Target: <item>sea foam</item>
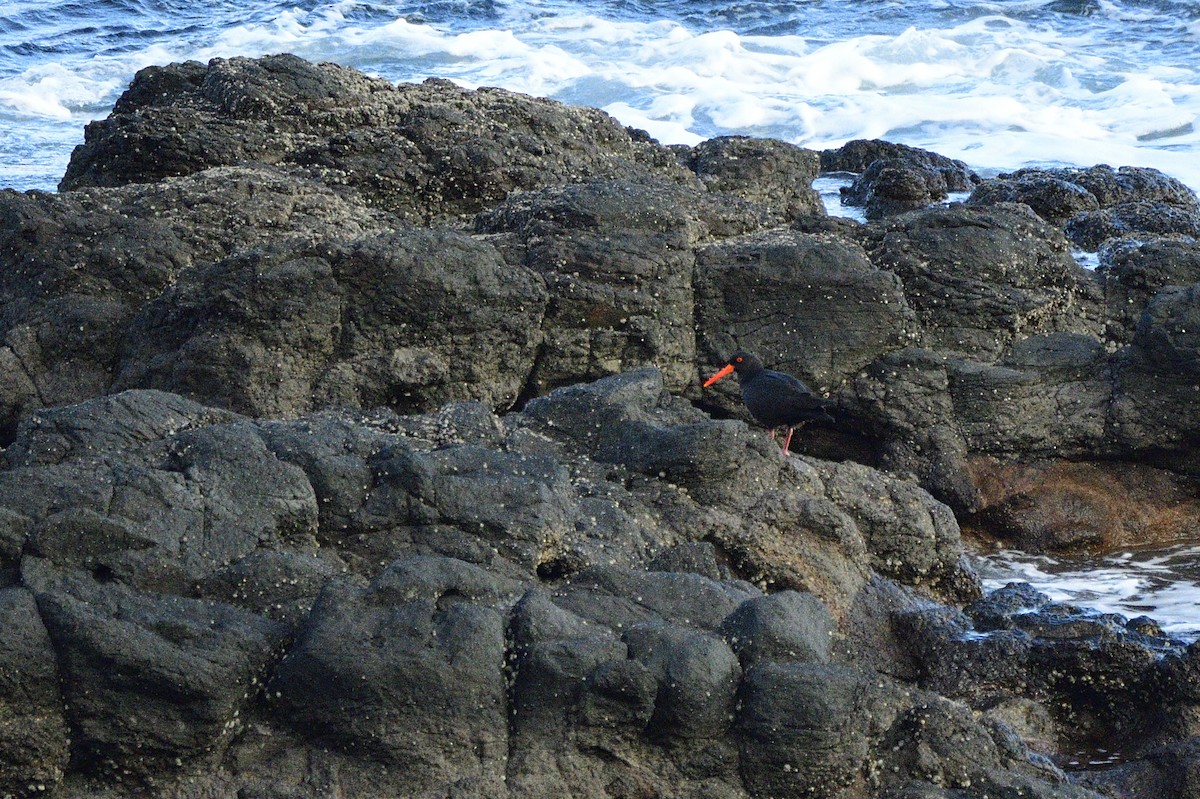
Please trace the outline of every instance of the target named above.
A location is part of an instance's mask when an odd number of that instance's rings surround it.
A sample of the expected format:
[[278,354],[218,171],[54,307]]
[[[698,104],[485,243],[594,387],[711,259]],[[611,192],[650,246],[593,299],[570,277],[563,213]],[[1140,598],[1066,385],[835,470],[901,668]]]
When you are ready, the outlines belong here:
[[[854,138],[884,138],[944,153],[989,174],[1030,165],[1138,165],[1155,167],[1200,189],[1200,135],[1195,128],[1200,102],[1194,63],[1200,55],[1200,34],[1185,5],[1173,6],[1179,16],[1155,21],[1136,5],[1107,1],[1089,18],[1049,12],[1040,3],[1014,4],[943,2],[883,4],[872,15],[830,1],[780,6],[773,15],[714,3],[687,7],[685,17],[657,17],[653,2],[621,10],[611,4],[549,0],[530,4],[478,6],[412,3],[392,9],[352,0],[280,9],[261,0],[246,0],[244,14],[219,16],[208,27],[163,16],[143,21],[147,34],[120,40],[116,18],[96,20],[99,41],[45,52],[28,49],[29,31],[0,28],[0,123],[21,124],[57,147],[63,127],[79,136],[83,121],[106,112],[137,69],[152,63],[283,52],[346,64],[396,82],[446,77],[468,87],[491,85],[605,109],[624,123],[645,129],[665,143],[693,144],[711,136],[734,134],[771,136],[812,148],[834,147]],[[30,180],[29,151],[0,152],[0,183]],[[46,159],[40,187],[52,188],[63,153],[34,155]]]

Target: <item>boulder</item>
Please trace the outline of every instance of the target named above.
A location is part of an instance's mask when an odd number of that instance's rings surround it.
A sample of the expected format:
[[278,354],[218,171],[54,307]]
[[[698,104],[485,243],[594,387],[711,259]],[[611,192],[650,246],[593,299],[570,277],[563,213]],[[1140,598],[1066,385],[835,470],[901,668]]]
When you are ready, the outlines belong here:
[[741,136],[723,136],[707,140],[692,148],[681,160],[695,172],[710,192],[728,193],[766,206],[776,211],[784,220],[810,216],[825,216],[825,210],[819,196],[812,188],[812,183],[821,170],[821,154],[776,139]]
[[[731,238],[699,249],[696,264],[696,320],[697,356],[703,364],[722,365],[735,350],[744,349],[759,355],[769,367],[795,374],[819,392],[836,389],[849,377],[884,353],[903,347],[920,335],[920,325],[897,276],[874,265],[859,246],[829,234],[804,234],[784,229]],[[740,407],[740,401],[731,397],[732,389],[718,390],[725,406]]]
[[0,303],[0,362],[7,366],[0,388],[0,434],[9,441],[22,414],[37,407],[77,402],[108,392],[120,366],[121,344],[136,312],[193,268],[269,241],[308,243],[329,235],[346,235],[379,230],[385,216],[291,171],[256,165],[215,170],[184,179],[104,191],[91,190],[60,194],[0,192],[0,245],[4,302]]
[[1088,168],[1024,169],[984,181],[971,195],[969,202],[976,205],[990,205],[1009,202],[1022,202],[1052,225],[1063,228],[1074,245],[1084,250],[1095,251],[1108,240],[1128,234],[1193,233],[1200,222],[1200,199],[1180,181],[1151,168],[1097,166]]
[[1164,288],[1151,300],[1139,322],[1129,347],[1121,353],[1115,367],[1116,386],[1110,423],[1117,443],[1134,458],[1194,475],[1200,472],[1195,446],[1200,425],[1197,403],[1182,401],[1183,396],[1194,395],[1200,382],[1200,312],[1200,284]]
[[1200,243],[1188,237],[1138,236],[1111,240],[1100,249],[1100,264],[1097,271],[1105,277],[1104,286],[1110,322],[1106,330],[1106,337],[1123,345],[1129,342],[1141,317],[1150,301],[1162,289],[1168,286],[1184,286],[1200,283]]
[[964,553],[958,524],[951,509],[911,482],[896,479],[874,469],[850,462],[836,463],[810,460],[820,476],[825,489],[825,495],[852,518],[864,537],[872,568],[878,574],[915,586],[927,586],[944,596],[973,597],[978,593],[977,578],[963,563]]
[[445,79],[398,86],[331,63],[315,64],[286,54],[261,58],[215,59],[204,65],[193,62],[143,69],[106,119],[89,124],[60,185],[60,190],[156,182],[168,177],[193,174],[217,166],[249,162],[300,165],[332,185],[343,187],[372,205],[415,223],[469,215],[504,199],[510,192],[590,178],[631,178],[651,171],[688,184],[697,181],[664,147],[630,132],[600,110],[575,108],[498,89],[465,90]]
[[849,172],[857,175],[851,185],[841,189],[841,200],[844,205],[865,207],[867,219],[875,220],[921,208],[948,197],[948,193],[969,191],[981,181],[963,162],[951,159],[926,150],[879,140],[854,140],[835,150],[821,152],[821,172]]
[[1159,236],[1168,235],[1195,237],[1200,236],[1200,211],[1191,208],[1185,209],[1166,202],[1145,200],[1123,203],[1099,210],[1082,212],[1067,222],[1063,230],[1074,245],[1085,251],[1096,251],[1107,241],[1119,237],[1143,235]]
[[[1053,601],[1026,585],[1013,583],[969,605],[965,613],[938,607],[915,608],[898,613],[894,619],[913,646],[921,666],[920,686],[985,709],[1018,699],[1035,702],[1052,716],[1060,746],[1104,747],[1134,756],[1169,731],[1158,705],[1147,705],[1143,699],[1162,681],[1184,671],[1185,647],[1138,622],[1115,614],[1102,614]],[[1171,701],[1191,707],[1183,692]]]
[[156,387],[190,394],[255,415],[295,415],[316,407],[388,405],[403,411],[425,410],[448,400],[480,399],[499,407],[516,400],[540,343],[546,293],[539,278],[525,269],[509,267],[492,247],[457,233],[405,228],[387,236],[325,242],[321,247],[228,259],[188,275],[143,308],[128,330],[116,386]]
[[722,631],[731,648],[738,656],[744,668],[748,668],[760,662],[771,661],[829,662],[834,621],[821,601],[813,595],[790,591],[782,591],[771,595],[747,599],[722,621]]
[[1096,196],[1082,186],[1052,171],[1036,170],[1020,170],[1016,172],[985,180],[973,190],[967,204],[987,206],[1002,203],[1022,203],[1028,206],[1040,217],[1052,225],[1061,227],[1078,214],[1098,210],[1101,204]]
[[273,706],[295,729],[310,740],[383,763],[416,794],[435,786],[464,783],[481,790],[501,791],[508,738],[508,720],[504,673],[504,615],[489,607],[515,588],[468,564],[445,559],[396,561],[367,586],[335,581],[328,586],[268,686]]
[[986,207],[960,205],[922,210],[881,224],[870,232],[872,243],[868,250],[874,264],[896,274],[902,281],[904,293],[923,327],[922,343],[943,353],[989,361],[1024,336],[1052,332],[1090,332],[1086,319],[1080,319],[1079,305],[1085,301],[1078,286],[1081,270],[1071,258],[1063,236],[1020,205]]
[[741,690],[738,722],[741,744],[741,766],[747,786],[752,795],[777,796],[838,797],[854,787],[861,791],[873,742],[891,725],[904,705],[894,686],[876,687],[875,681],[863,674],[843,667],[818,664],[765,663],[748,670]]
[[670,389],[682,390],[692,378],[695,353],[693,271],[694,247],[710,230],[704,220],[701,192],[664,182],[600,181],[519,195],[477,218],[477,230],[502,237],[497,245],[507,253],[513,270],[531,270],[544,282],[552,299],[541,322],[546,346],[539,349],[525,391],[540,395],[554,387],[660,363]]
[[240,714],[256,697],[267,670],[279,654],[286,639],[284,627],[253,614],[216,602],[144,593],[112,581],[103,582],[73,570],[60,570],[46,560],[26,557],[22,577],[32,591],[57,656],[63,699],[72,732],[72,766],[80,771],[139,784],[152,784],[188,760],[219,756],[241,726]]

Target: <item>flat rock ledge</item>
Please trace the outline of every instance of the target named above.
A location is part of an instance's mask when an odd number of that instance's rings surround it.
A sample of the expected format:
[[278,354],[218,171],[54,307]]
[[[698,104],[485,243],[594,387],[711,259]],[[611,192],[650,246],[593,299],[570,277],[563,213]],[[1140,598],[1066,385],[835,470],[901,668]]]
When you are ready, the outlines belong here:
[[[1152,169],[1036,170],[982,181],[961,162],[888,142],[857,142],[820,154],[779,141],[732,137],[669,149],[601,113],[495,89],[465,90],[442,80],[398,87],[346,68],[286,55],[151,67],[140,72],[107,119],[90,123],[57,193],[0,194],[0,797],[603,797],[973,799],[988,797],[1178,799],[1195,796],[1200,759],[1200,647],[1166,637],[1155,623],[1064,606],[1018,583],[983,597],[962,534],[1043,552],[1196,539],[1200,440],[1200,204],[1188,189]],[[698,380],[739,346],[804,379],[834,403],[834,424],[800,431],[792,458],[746,420],[734,387],[702,391]],[[810,183],[824,172],[855,172],[846,200],[867,205],[869,224],[828,217]],[[1064,770],[1080,751],[1113,752],[1104,770]],[[1071,248],[1099,250],[1099,270],[1080,268]]]

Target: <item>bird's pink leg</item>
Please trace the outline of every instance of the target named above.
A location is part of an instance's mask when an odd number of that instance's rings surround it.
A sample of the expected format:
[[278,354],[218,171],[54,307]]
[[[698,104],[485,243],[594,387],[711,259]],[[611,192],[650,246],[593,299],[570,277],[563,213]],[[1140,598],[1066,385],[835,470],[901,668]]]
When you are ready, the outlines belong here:
[[792,436],[794,428],[790,427],[789,426],[782,451],[785,456],[789,455],[789,451],[790,443]]

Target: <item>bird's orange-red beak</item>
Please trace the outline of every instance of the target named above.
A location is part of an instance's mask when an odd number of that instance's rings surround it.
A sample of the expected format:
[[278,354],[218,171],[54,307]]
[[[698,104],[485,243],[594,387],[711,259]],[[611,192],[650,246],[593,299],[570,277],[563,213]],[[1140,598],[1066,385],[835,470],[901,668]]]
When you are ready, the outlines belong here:
[[735,368],[733,364],[728,364],[721,369],[705,381],[702,387],[708,387],[723,378],[734,372]]

